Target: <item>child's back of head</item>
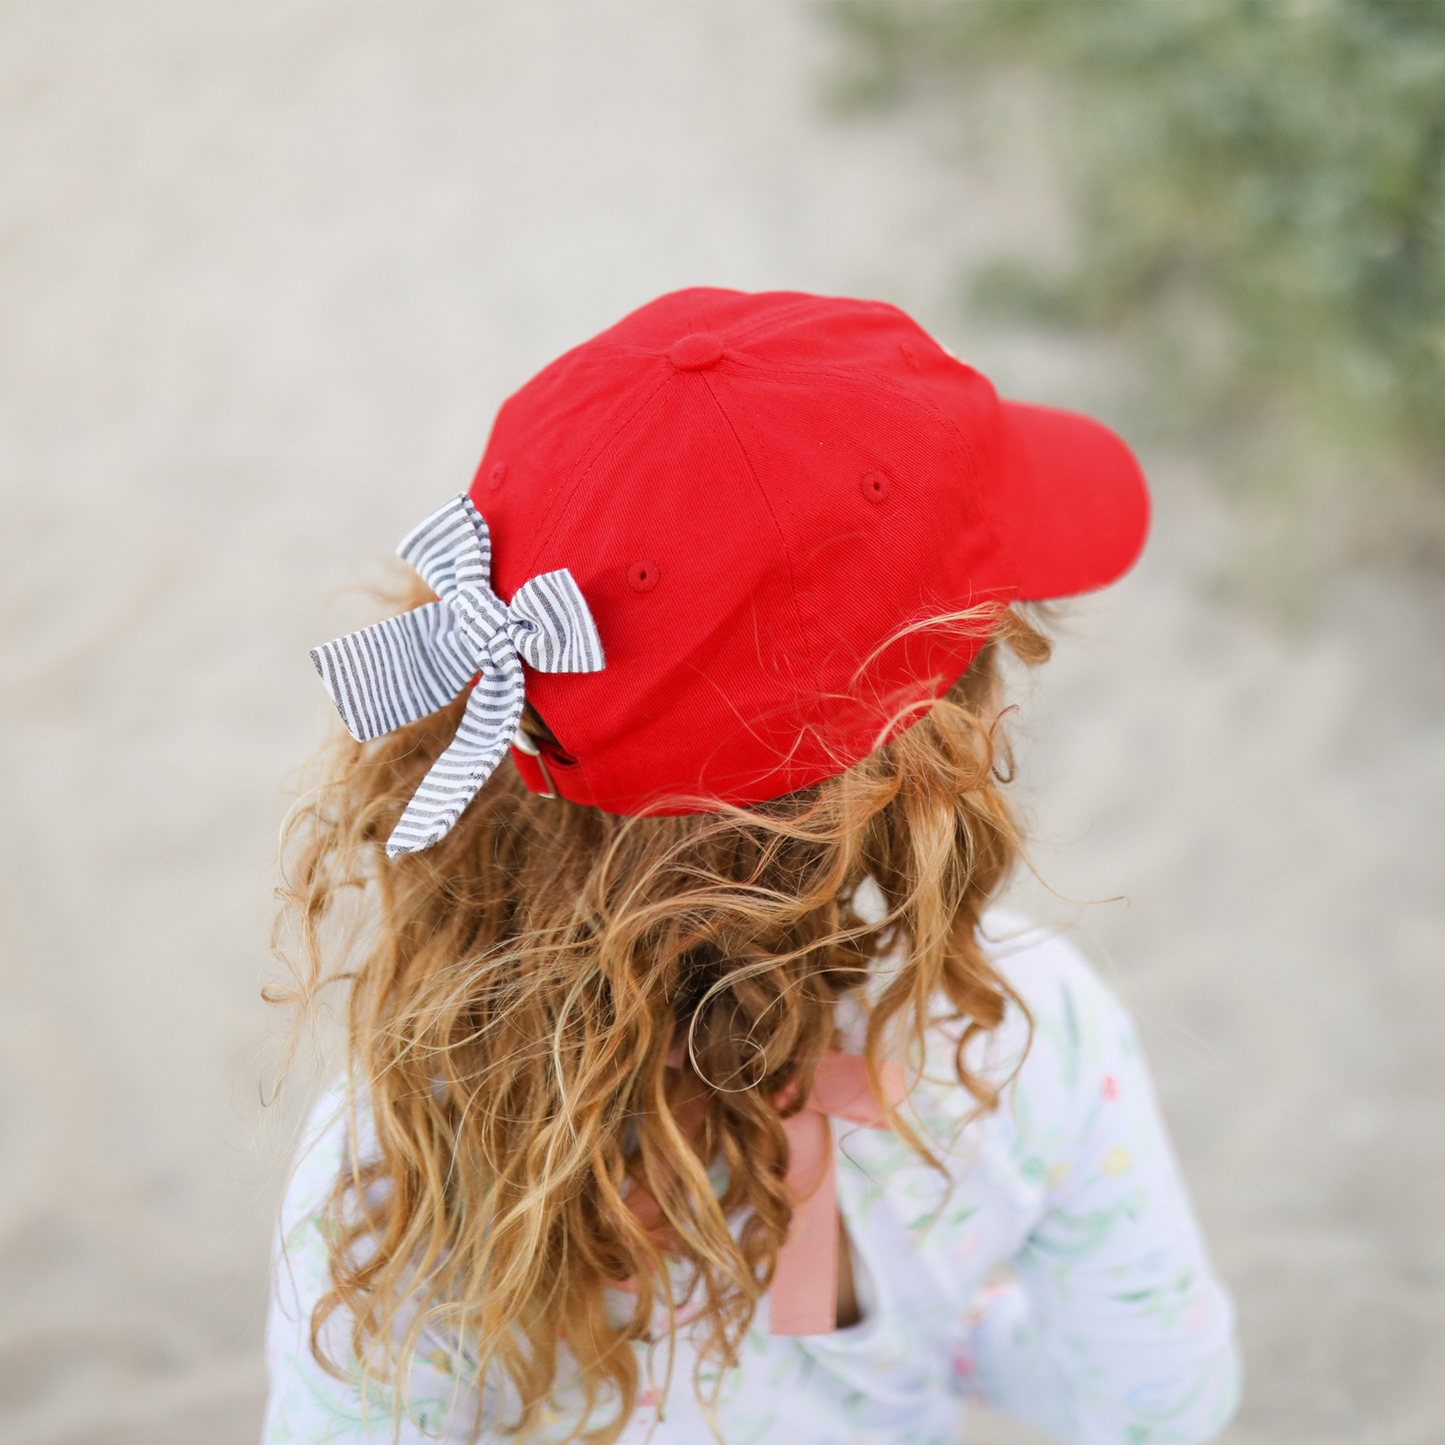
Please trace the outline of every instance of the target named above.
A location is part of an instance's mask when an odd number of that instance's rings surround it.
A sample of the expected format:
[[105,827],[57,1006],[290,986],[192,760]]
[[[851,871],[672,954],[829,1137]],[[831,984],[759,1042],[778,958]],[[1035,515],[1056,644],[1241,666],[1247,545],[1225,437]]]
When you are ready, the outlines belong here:
[[[980,928],[1019,851],[1001,721],[1000,650],[1040,663],[1049,646],[1019,604],[1103,585],[1128,567],[1142,543],[1148,511],[1141,475],[1122,442],[1088,419],[1008,402],[891,306],[808,296],[695,290],[661,298],[545,369],[503,407],[471,491],[426,518],[398,549],[424,582],[394,617],[312,653],[349,730],[291,822],[286,893],[301,930],[300,999],[346,989],[348,1101],[365,1118],[309,1217],[325,1221],[324,1267],[304,1312],[315,1358],[367,1398],[367,1381],[393,1387],[396,1419],[418,1360],[430,1360],[461,1391],[442,1414],[466,1430],[616,1433],[668,1393],[648,1387],[652,1345],[684,1328],[695,1349],[695,1388],[716,1409],[761,1310],[774,1338],[826,1335],[852,1303],[834,1193],[839,1120],[880,1132],[953,1189],[948,1157],[971,1118],[988,1116],[1010,1071],[984,1067],[976,1044],[1028,1010]],[[919,1122],[941,1046],[953,1096],[943,1130]]]

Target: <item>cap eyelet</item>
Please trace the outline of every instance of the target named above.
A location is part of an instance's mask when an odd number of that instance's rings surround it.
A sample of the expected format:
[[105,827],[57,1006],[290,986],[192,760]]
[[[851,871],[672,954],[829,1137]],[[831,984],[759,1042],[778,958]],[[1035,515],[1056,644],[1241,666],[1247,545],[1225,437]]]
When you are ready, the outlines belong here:
[[497,462],[491,469],[488,475],[487,483],[488,489],[494,491],[500,488],[506,480],[508,468],[505,462]]
[[628,584],[635,592],[646,593],[653,589],[660,579],[660,573],[656,563],[649,561],[640,561],[632,563],[627,575]]
[[908,366],[915,371],[920,370],[920,361],[916,350],[910,342],[904,341],[899,344],[899,350]]
[[887,498],[890,488],[889,480],[882,472],[870,471],[863,475],[860,481],[860,489],[865,499],[871,503],[877,504],[882,502]]

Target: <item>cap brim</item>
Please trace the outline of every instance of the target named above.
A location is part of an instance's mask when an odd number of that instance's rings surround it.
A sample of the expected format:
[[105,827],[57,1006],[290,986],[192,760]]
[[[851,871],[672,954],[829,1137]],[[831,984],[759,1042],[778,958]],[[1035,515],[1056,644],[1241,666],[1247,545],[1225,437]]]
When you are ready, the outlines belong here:
[[1110,584],[1127,572],[1141,553],[1149,529],[1150,503],[1144,475],[1128,446],[1108,428],[1085,416],[1045,407],[1005,400],[1001,403],[1005,445],[1011,454],[1018,479],[1020,511],[1006,521],[1020,600],[1045,600],[1090,592]]

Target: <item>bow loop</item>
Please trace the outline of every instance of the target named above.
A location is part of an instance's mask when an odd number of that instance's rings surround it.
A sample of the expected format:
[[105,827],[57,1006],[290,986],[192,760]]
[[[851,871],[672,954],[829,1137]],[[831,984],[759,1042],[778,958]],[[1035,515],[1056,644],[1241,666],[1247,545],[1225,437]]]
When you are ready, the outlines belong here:
[[511,746],[526,698],[522,659],[539,671],[596,671],[606,666],[600,638],[583,595],[567,568],[541,574],[522,584],[508,607],[490,588],[491,546],[486,522],[464,494],[439,509],[405,537],[398,551],[438,595],[439,600],[313,649],[311,657],[348,730],[359,741],[370,740],[440,710],[477,677],[455,737],[425,776],[387,842],[388,856],[427,849],[445,836]]
[[462,494],[443,505],[410,532],[397,547],[397,554],[412,567],[442,600],[449,602],[460,588],[469,587],[490,595],[491,550],[489,533],[485,521],[467,496]]
[[551,672],[591,672],[604,668],[601,640],[580,590],[568,569],[564,568],[536,576],[518,588],[508,609],[508,629],[516,652],[533,668]]

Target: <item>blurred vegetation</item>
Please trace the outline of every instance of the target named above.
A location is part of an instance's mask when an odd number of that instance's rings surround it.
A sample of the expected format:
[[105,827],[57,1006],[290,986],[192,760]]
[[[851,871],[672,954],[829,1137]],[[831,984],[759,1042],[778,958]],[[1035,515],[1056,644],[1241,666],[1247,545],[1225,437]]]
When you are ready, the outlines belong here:
[[833,0],[831,11],[847,38],[849,99],[878,106],[929,95],[966,132],[976,131],[998,86],[1035,84],[1048,101],[1042,131],[1071,192],[1076,233],[1071,258],[1061,269],[1002,258],[971,278],[974,305],[1034,322],[1103,329],[1137,343],[1146,359],[1153,414],[1176,431],[1228,442],[1235,474],[1293,489],[1296,506],[1314,496],[1300,477],[1328,472],[1354,501],[1356,530],[1369,531],[1368,506],[1388,492],[1415,497],[1385,545],[1440,555],[1440,535],[1420,520],[1445,497],[1445,0]]

